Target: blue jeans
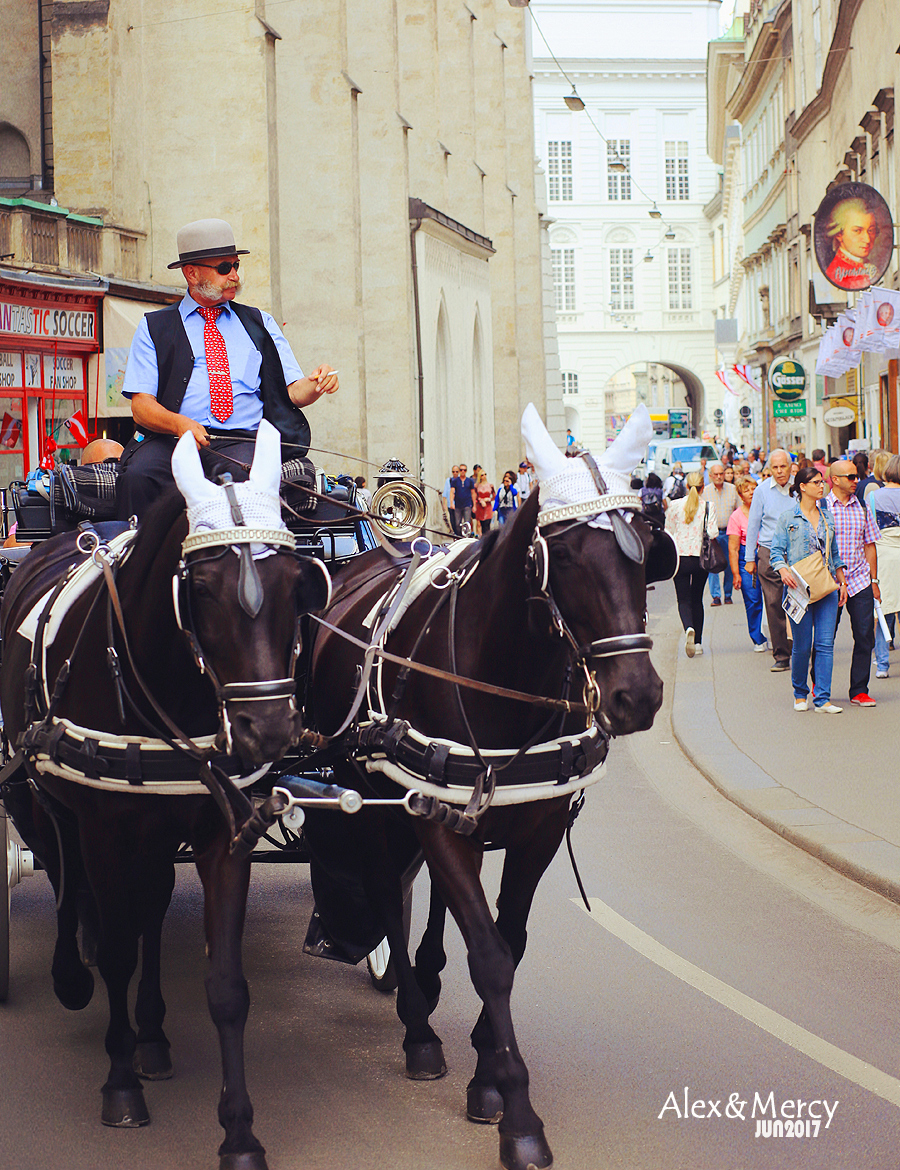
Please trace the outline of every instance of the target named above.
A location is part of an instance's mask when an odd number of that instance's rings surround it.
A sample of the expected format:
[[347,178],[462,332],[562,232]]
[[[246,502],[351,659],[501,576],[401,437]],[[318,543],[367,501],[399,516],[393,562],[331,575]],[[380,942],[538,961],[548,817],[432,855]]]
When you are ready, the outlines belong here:
[[[889,645],[882,632],[880,623],[876,619],[875,628],[875,648],[876,668],[877,672],[887,672],[889,668]],[[893,641],[895,625],[895,614],[884,614],[885,620]]]
[[[726,565],[724,572],[724,590],[726,599],[731,599],[733,587],[733,578],[728,557],[728,537],[724,528],[716,538],[725,555]],[[710,594],[713,599],[720,598],[721,594],[721,588],[718,574],[709,574],[709,580]]]
[[745,570],[745,560],[746,546],[741,544],[739,550],[739,565],[741,584],[741,591],[745,608],[749,633],[752,641],[757,645],[765,644],[766,640],[761,630],[761,622],[763,610],[763,594],[756,575],[752,575]]
[[793,637],[793,649],[791,661],[792,686],[795,698],[804,700],[809,694],[808,680],[811,654],[815,649],[815,690],[814,705],[819,708],[830,702],[834,643],[840,593],[836,591],[809,605],[803,619],[797,624],[791,619]]

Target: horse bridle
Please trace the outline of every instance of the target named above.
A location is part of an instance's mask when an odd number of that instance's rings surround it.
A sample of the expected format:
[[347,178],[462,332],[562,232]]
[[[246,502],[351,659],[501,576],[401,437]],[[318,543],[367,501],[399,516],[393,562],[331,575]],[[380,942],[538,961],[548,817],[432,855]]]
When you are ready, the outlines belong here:
[[[626,511],[642,512],[641,496],[635,492],[611,493],[596,463],[588,451],[580,454],[589,468],[600,498],[548,509],[539,513],[529,552],[533,567],[538,596],[548,605],[554,627],[571,645],[576,666],[581,668],[585,676],[585,704],[599,712],[601,696],[595,672],[589,669],[588,663],[593,659],[601,659],[626,654],[649,653],[653,645],[652,638],[645,633],[639,633],[609,636],[583,644],[578,642],[564,618],[552,594],[549,582],[549,541],[601,514],[608,515],[617,543],[626,557],[638,564],[644,564],[646,551],[640,537],[622,514]],[[558,531],[542,534],[541,529],[567,521],[573,521]]]
[[[190,599],[190,571],[200,564],[221,558],[229,548],[235,548],[241,558],[238,594],[241,607],[252,617],[256,617],[263,602],[263,587],[252,558],[251,543],[296,550],[295,536],[287,528],[247,527],[230,476],[222,476],[234,523],[234,527],[199,531],[188,535],[182,543],[182,556],[172,580],[173,602],[177,626],[186,636],[198,669],[208,677],[214,689],[225,736],[227,755],[232,751],[231,723],[228,712],[228,703],[286,699],[295,710],[296,679],[292,676],[301,651],[300,614],[296,615],[296,623],[289,676],[281,679],[222,683],[206,659],[195,624]],[[189,554],[213,548],[221,550],[213,556],[188,560]]]

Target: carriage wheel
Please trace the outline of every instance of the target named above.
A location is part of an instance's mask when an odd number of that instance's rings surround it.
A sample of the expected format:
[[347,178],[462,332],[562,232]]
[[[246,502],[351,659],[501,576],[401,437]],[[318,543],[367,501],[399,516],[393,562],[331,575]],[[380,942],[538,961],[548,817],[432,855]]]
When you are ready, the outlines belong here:
[[5,808],[0,803],[0,868],[3,876],[0,885],[0,1003],[7,999],[9,987],[10,946],[9,937],[10,915],[10,890],[23,878],[34,873],[34,859],[31,851],[21,846],[10,838],[8,819]]
[[9,852],[9,839],[6,812],[0,804],[0,859],[2,859],[2,882],[0,882],[0,1002],[6,1001],[9,988],[9,931],[11,860]]
[[[397,988],[398,982],[395,965],[386,936],[367,957],[367,964],[371,981],[374,988],[384,994],[389,994]],[[403,923],[405,939],[408,947],[411,927],[412,897],[412,887],[411,884],[404,898],[403,911]]]

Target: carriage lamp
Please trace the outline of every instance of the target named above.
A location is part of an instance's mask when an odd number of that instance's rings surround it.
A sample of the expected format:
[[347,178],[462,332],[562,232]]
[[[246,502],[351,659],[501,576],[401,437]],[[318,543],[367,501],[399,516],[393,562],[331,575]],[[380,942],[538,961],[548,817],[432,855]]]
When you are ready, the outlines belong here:
[[377,472],[378,487],[373,496],[371,512],[374,522],[385,535],[393,539],[408,540],[419,533],[427,518],[427,503],[424,495],[418,485],[408,482],[409,470],[401,460],[389,460]]

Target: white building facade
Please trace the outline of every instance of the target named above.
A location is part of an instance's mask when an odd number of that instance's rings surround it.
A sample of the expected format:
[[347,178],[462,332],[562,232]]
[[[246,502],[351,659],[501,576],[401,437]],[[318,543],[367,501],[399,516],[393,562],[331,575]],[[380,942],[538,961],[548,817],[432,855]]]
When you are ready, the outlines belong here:
[[[706,152],[706,43],[718,33],[719,0],[533,0],[531,7],[539,29],[534,36],[535,141],[546,177],[560,358],[567,425],[581,444],[599,449],[636,401],[645,401],[653,414],[665,414],[668,407],[691,407],[695,432],[715,432],[714,411],[722,406],[723,388],[715,375],[713,271],[710,224],[703,210],[718,191],[718,175]],[[586,108],[573,109],[573,89]]]

